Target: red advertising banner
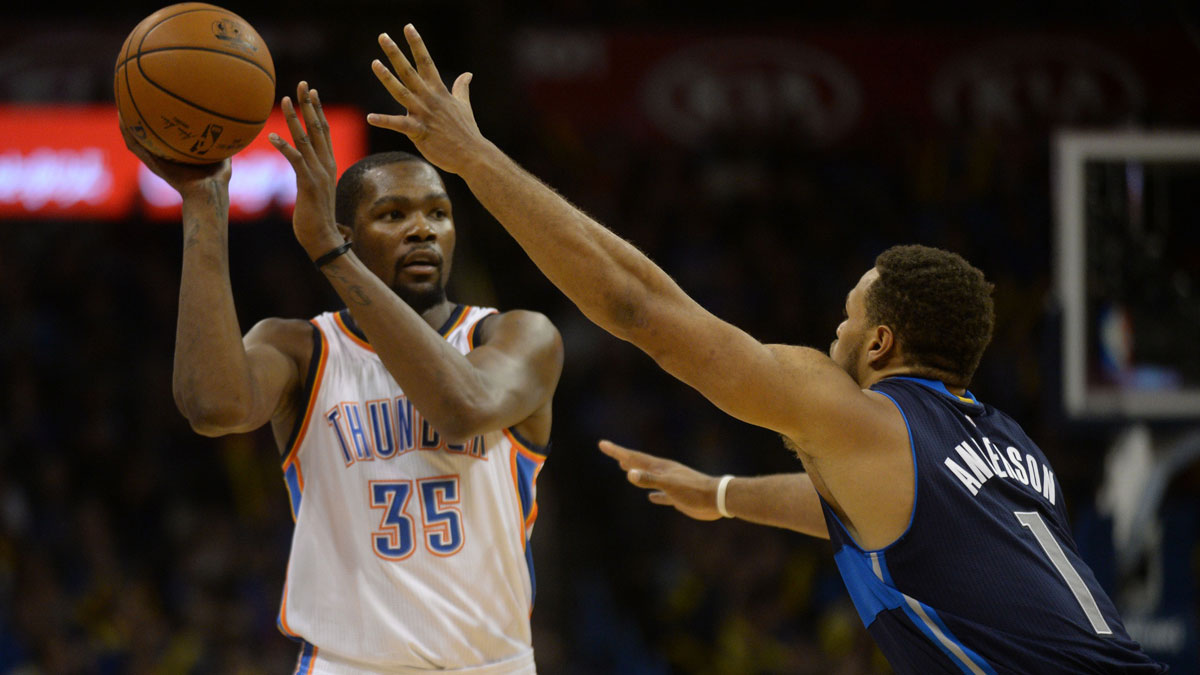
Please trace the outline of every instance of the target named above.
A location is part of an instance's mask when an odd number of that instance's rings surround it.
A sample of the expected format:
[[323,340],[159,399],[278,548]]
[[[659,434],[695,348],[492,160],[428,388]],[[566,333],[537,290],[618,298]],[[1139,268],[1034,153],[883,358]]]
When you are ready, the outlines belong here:
[[[140,212],[152,219],[176,221],[179,217],[179,195],[142,165],[125,147],[118,128],[116,109],[111,106],[16,105],[0,107],[0,219],[64,219],[119,220]],[[276,109],[257,139],[234,157],[230,191],[230,215],[233,220],[252,220],[273,213],[289,216],[295,201],[295,176],[289,164],[266,140],[271,131],[290,139],[281,113]],[[327,106],[325,110],[330,126],[337,166],[343,170],[366,154],[365,115],[350,107]]]
[[662,32],[532,29],[517,37],[515,64],[529,104],[552,129],[565,124],[582,133],[609,134],[688,145],[719,135],[793,134],[820,145],[852,140],[875,128],[902,130],[918,125],[938,130],[995,125],[1037,132],[1060,126],[1192,126],[1200,124],[1200,70],[1183,66],[1197,61],[1196,48],[1181,29],[1064,32],[1042,31],[1012,32],[981,29],[832,29],[782,25],[755,31],[693,29]]

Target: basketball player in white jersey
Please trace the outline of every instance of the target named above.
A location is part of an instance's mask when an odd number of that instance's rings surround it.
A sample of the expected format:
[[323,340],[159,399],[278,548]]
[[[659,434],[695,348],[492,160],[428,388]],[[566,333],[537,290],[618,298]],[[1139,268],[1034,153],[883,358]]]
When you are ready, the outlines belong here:
[[440,174],[421,158],[404,153],[375,154],[354,165],[338,183],[327,127],[316,93],[301,82],[295,103],[285,97],[281,103],[295,147],[273,134],[270,140],[296,170],[298,194],[293,223],[295,237],[348,306],[310,320],[267,318],[241,336],[228,273],[227,241],[229,161],[206,167],[177,166],[149,155],[126,134],[128,148],[183,196],[184,251],[174,371],[175,401],[196,431],[209,437],[250,431],[270,422],[279,447],[295,525],[278,627],[301,644],[296,673],[454,672],[534,673],[530,626],[534,579],[528,541],[537,512],[534,485],[550,440],[551,400],[562,366],[562,344],[556,328],[541,314],[459,305],[444,295],[456,236],[450,206]]

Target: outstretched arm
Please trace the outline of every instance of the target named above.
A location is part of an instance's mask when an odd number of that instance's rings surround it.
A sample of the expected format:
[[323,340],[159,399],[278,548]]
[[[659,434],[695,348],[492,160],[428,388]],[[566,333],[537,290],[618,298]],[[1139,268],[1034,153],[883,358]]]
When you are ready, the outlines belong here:
[[121,130],[128,148],[152,171],[179,192],[182,198],[183,253],[172,389],[177,406],[197,432],[212,436],[255,429],[271,419],[287,392],[299,385],[299,368],[292,353],[307,353],[302,345],[293,349],[297,341],[309,340],[309,331],[280,328],[249,334],[244,345],[238,322],[229,278],[228,223],[230,160],[203,166],[181,165],[155,157],[137,142],[122,123]]
[[[805,472],[757,477],[737,477],[726,485],[725,510],[734,517],[753,523],[788,529],[819,538],[828,538],[828,532],[818,496],[810,478]],[[677,462],[620,446],[608,441],[599,441],[600,450],[617,461],[633,485],[651,490],[648,496],[651,502],[672,507],[693,519],[710,521],[721,518],[717,505],[717,491],[720,479],[697,471]]]
[[815,456],[831,450],[865,447],[879,439],[880,401],[865,395],[853,380],[826,355],[813,349],[763,344],[735,326],[717,318],[690,298],[666,273],[634,247],[578,209],[519,166],[479,132],[468,99],[469,74],[460,75],[448,91],[415,29],[409,24],[404,32],[414,57],[415,69],[391,39],[382,35],[379,41],[395,70],[395,75],[377,60],[372,68],[407,115],[368,115],[369,123],[406,134],[431,163],[461,176],[480,201],[514,237],[544,274],[593,321],[609,332],[640,347],[673,375],[696,389],[724,411],[744,421],[777,431],[791,438]]
[[[465,356],[452,346],[359,259],[352,248],[319,268],[348,307],[384,364],[412,402],[449,442],[461,441],[479,433],[520,424],[549,403],[561,371],[562,347],[558,332],[542,314],[516,311],[488,319],[481,346]],[[281,104],[294,146],[273,133],[269,140],[291,164],[297,175],[297,201],[292,228],[298,241],[313,260],[342,245],[350,230],[335,222],[336,167],[328,127],[317,92],[300,82],[295,102],[285,96]]]

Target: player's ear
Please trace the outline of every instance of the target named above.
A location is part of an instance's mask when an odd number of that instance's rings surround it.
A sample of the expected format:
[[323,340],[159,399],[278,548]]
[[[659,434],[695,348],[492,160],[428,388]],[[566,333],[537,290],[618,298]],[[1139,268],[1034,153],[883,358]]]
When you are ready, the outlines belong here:
[[896,355],[898,347],[894,333],[891,328],[885,325],[880,325],[875,327],[869,337],[869,341],[866,348],[868,364],[877,367],[885,366]]
[[353,234],[353,228],[339,223],[337,226],[339,233],[343,236],[346,241],[353,242],[354,239]]

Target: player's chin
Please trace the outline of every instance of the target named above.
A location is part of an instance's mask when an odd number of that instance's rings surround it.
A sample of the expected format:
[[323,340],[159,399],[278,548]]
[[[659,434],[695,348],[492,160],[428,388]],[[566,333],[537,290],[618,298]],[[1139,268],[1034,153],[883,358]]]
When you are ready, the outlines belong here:
[[392,285],[392,289],[397,295],[414,309],[420,312],[445,300],[446,296],[444,286],[441,282],[440,274],[426,281],[419,281],[408,279],[399,279]]

